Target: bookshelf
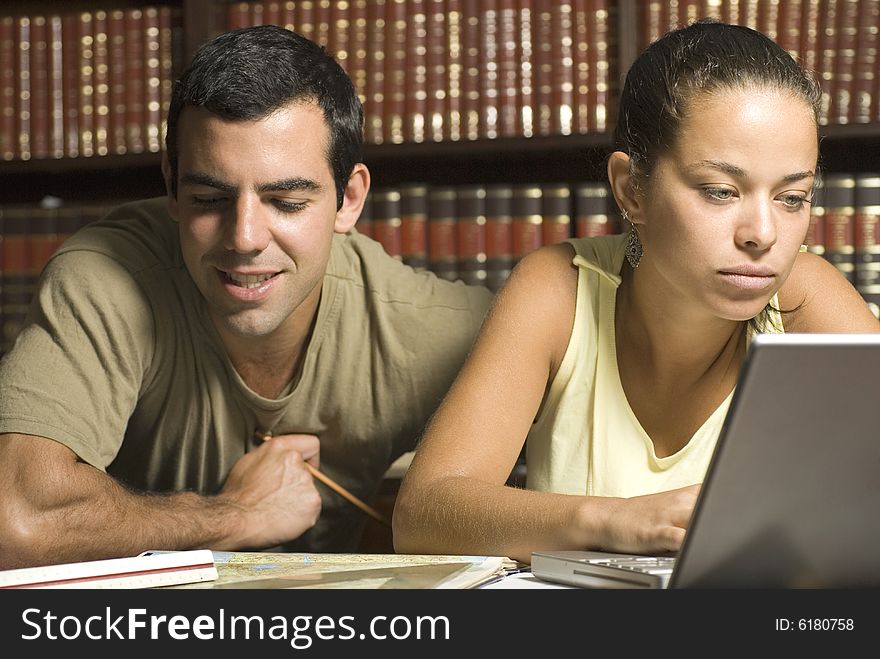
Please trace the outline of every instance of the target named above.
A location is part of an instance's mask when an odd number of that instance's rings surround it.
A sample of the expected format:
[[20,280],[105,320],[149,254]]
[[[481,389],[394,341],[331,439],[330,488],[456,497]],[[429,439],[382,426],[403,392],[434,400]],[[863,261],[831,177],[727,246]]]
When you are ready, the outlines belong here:
[[[362,96],[367,114],[365,156],[377,191],[418,183],[433,187],[568,185],[572,191],[570,234],[576,234],[574,191],[580,184],[604,182],[619,80],[642,47],[670,27],[707,15],[760,28],[816,69],[829,93],[823,119],[821,153],[825,172],[880,175],[880,77],[876,76],[880,0],[677,0],[335,0],[69,0],[62,4],[48,0],[7,0],[0,9],[1,93],[0,211],[38,205],[48,196],[63,205],[98,206],[165,193],[159,169],[162,123],[172,81],[200,44],[228,27],[269,21],[296,28],[334,51]],[[4,281],[15,281],[13,250],[27,247],[14,237],[5,241]],[[1,231],[29,231],[27,226],[7,212]],[[614,230],[615,208],[606,211],[607,229]],[[33,278],[41,263],[31,258],[27,277]],[[871,268],[880,268],[880,254],[871,253]],[[36,253],[51,253],[51,245],[42,245]]]

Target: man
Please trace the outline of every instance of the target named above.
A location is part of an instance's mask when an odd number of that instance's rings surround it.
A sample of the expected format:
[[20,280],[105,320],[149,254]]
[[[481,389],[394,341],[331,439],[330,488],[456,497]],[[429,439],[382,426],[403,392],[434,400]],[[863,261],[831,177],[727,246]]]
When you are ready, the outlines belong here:
[[129,555],[148,549],[256,549],[282,545],[289,551],[354,551],[365,520],[360,510],[312,480],[306,461],[363,499],[374,496],[389,465],[413,444],[462,363],[491,298],[487,289],[442,281],[428,273],[416,273],[384,254],[378,244],[352,231],[370,186],[369,171],[360,161],[363,113],[350,80],[332,58],[311,41],[272,25],[227,32],[204,46],[174,88],[162,167],[169,198],[127,204],[70,239],[46,267],[24,331],[0,367],[0,568]]

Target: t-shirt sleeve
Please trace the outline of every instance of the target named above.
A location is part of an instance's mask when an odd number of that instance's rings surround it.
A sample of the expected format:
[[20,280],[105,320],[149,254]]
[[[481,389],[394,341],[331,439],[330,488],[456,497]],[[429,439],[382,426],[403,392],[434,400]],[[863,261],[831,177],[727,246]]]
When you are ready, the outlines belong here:
[[0,363],[0,433],[12,432],[46,437],[66,445],[87,463],[104,470],[112,462],[122,442],[128,420],[135,406],[154,348],[154,322],[149,302],[134,276],[120,263],[95,251],[80,250],[63,253],[51,260],[42,275],[24,327],[12,349]]

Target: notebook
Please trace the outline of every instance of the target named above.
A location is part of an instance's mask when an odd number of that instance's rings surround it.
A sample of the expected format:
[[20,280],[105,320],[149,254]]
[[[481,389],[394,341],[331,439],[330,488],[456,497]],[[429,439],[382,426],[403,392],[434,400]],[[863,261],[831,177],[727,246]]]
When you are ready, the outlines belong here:
[[740,376],[681,549],[677,556],[651,557],[579,551],[542,551],[532,553],[532,573],[540,579],[587,587],[708,588],[837,588],[880,587],[880,334],[768,334],[755,337]]

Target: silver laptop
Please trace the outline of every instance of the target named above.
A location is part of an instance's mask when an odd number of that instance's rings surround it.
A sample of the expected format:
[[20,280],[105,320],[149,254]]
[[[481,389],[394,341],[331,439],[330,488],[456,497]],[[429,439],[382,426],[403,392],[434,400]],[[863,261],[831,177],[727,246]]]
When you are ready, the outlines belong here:
[[674,588],[840,588],[880,586],[880,335],[826,334],[758,335],[752,343],[709,467],[680,553],[676,556],[652,557],[580,551],[544,551],[532,553],[532,574],[541,579],[585,587]]

